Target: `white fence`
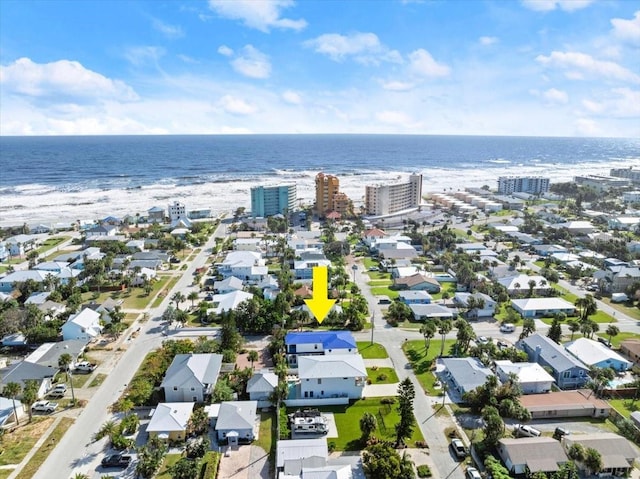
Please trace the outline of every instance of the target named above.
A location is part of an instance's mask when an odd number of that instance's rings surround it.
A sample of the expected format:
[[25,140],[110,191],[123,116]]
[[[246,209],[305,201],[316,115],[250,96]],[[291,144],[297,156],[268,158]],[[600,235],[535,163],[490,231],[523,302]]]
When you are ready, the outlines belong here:
[[328,398],[314,399],[312,398],[294,399],[283,400],[287,407],[301,407],[303,406],[316,407],[328,405],[344,405],[349,404],[349,397],[339,397],[335,398]]

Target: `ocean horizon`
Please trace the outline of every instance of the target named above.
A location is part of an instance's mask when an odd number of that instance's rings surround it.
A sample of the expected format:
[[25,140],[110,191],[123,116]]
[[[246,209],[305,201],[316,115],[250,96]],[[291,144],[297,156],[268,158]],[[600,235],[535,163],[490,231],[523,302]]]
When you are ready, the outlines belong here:
[[576,174],[607,174],[612,167],[640,167],[640,139],[498,136],[322,134],[307,135],[283,135],[12,136],[0,136],[0,226],[92,219],[145,212],[153,206],[165,206],[174,201],[185,203],[188,209],[210,208],[213,214],[232,211],[239,206],[249,207],[251,186],[297,182],[299,202],[307,204],[313,201],[315,175],[321,171],[339,176],[341,189],[358,205],[362,204],[365,186],[402,180],[410,173],[422,173],[423,193],[487,185],[495,189],[497,177],[504,175],[539,175],[548,177],[554,182],[571,180]]

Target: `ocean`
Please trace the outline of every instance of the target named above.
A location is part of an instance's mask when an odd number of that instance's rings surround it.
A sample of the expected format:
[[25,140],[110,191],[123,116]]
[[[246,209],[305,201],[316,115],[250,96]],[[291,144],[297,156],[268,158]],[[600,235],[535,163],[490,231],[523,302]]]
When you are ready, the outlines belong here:
[[180,201],[190,209],[210,208],[214,214],[230,212],[239,206],[250,207],[249,187],[296,181],[300,203],[311,204],[314,196],[314,177],[320,171],[339,176],[341,189],[359,206],[363,202],[365,185],[404,180],[409,173],[423,173],[423,193],[483,185],[495,186],[499,175],[545,175],[556,181],[567,181],[577,174],[607,174],[611,167],[640,166],[640,139],[375,135],[275,135],[203,136],[0,137],[0,226],[71,221],[139,213],[143,215],[150,208]]

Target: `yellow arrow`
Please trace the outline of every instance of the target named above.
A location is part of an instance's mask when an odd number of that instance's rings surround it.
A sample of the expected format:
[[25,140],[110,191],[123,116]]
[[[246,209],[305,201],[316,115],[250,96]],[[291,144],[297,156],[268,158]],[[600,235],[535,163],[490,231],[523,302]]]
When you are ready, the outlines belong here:
[[313,281],[313,295],[312,299],[306,299],[305,302],[319,323],[323,321],[335,302],[333,299],[329,300],[327,296],[328,282],[327,278],[328,274],[326,266],[317,266],[312,269]]

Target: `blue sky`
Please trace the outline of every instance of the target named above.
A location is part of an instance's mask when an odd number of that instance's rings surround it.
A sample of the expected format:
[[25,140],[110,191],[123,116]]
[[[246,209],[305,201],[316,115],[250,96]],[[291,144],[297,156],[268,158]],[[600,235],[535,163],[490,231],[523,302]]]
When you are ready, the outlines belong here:
[[582,0],[390,0],[356,1],[320,0],[58,1],[0,0],[0,135],[296,133],[360,133],[639,137],[640,133],[640,2],[633,0],[602,1]]

